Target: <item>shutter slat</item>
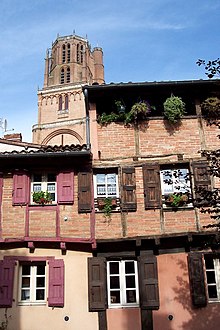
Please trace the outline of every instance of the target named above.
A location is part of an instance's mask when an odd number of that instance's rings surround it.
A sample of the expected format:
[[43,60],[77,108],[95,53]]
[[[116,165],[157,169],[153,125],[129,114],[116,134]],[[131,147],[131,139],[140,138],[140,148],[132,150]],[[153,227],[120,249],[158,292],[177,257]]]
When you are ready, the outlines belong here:
[[192,302],[195,307],[202,307],[207,305],[207,299],[205,285],[205,279],[203,262],[203,258],[202,253],[189,253],[188,257],[189,277],[191,290]]
[[122,168],[122,188],[121,209],[124,211],[136,211],[137,207],[136,196],[136,191],[135,172],[135,168]]
[[1,260],[0,263],[0,307],[12,307],[13,293],[14,272],[15,264],[14,260]]
[[57,194],[58,194],[57,198],[57,202],[60,204],[72,204],[74,201],[74,175],[73,171],[66,171],[58,174],[57,179]]
[[208,190],[211,188],[211,182],[210,175],[208,171],[208,163],[206,162],[193,162],[192,166],[193,164],[194,180],[195,186],[200,187],[202,187]]
[[48,302],[48,306],[52,306],[51,307],[55,306],[60,307],[64,307],[64,261],[61,259],[55,259],[49,261],[49,287]]
[[141,308],[144,309],[159,309],[159,296],[158,281],[157,260],[155,256],[154,255],[151,255],[147,256],[142,256],[138,258],[139,265],[138,270],[139,268],[139,276],[140,294]]
[[91,198],[91,190],[92,178],[92,174],[89,172],[79,172],[78,175],[78,212],[80,213],[84,213],[91,212],[91,207],[92,203]]
[[144,189],[145,205],[145,209],[152,208],[157,208],[161,206],[161,199],[160,178],[160,169],[158,164],[146,164],[144,165],[143,166],[143,177]]
[[88,281],[89,289],[88,287],[89,299],[89,311],[100,311],[105,310],[107,305],[106,290],[106,263],[105,258],[97,257],[93,257],[95,258],[88,258]]
[[13,205],[26,205],[29,201],[29,178],[27,174],[28,173],[21,172],[19,173],[15,173],[13,176]]

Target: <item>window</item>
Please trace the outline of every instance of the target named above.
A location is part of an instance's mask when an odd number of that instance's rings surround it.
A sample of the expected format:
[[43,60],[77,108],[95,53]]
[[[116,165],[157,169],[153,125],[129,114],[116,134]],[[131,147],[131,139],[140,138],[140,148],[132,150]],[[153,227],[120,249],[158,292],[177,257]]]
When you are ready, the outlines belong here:
[[19,273],[20,271],[19,278],[20,282],[19,287],[19,302],[23,304],[27,303],[28,304],[46,303],[46,264],[45,262],[33,265],[29,263],[21,265],[20,268]]
[[160,171],[161,178],[162,194],[163,195],[168,195],[174,193],[188,193],[191,191],[189,175],[189,170],[186,168],[178,168],[180,169],[175,168],[171,169],[172,168],[168,169],[165,169]]
[[83,45],[79,44],[77,44],[77,63],[82,64],[83,62]]
[[68,110],[68,108],[69,100],[68,95],[65,95],[64,109],[65,110],[69,111]]
[[108,303],[109,307],[130,306],[139,306],[139,292],[138,288],[137,265],[137,261],[131,260],[123,260],[121,261],[107,261],[107,275],[108,297]]
[[211,301],[220,301],[220,263],[219,259],[215,258],[212,257],[214,256],[209,255],[205,255],[204,257],[205,261],[206,275],[206,282],[207,286],[208,300]]
[[71,82],[70,81],[70,68],[68,67],[66,68],[62,68],[60,72],[60,83],[62,84]]
[[58,107],[58,111],[62,111],[62,95],[59,96]]
[[67,61],[69,64],[70,60],[70,44],[67,44]]
[[97,173],[94,177],[94,197],[96,198],[101,197],[105,198],[110,197],[119,197],[118,182],[118,175],[115,173]]
[[41,191],[50,193],[52,203],[56,203],[57,199],[57,194],[56,179],[56,175],[52,173],[47,173],[43,174],[33,174],[32,178],[31,187],[31,201],[33,204],[33,193],[35,192],[39,192]]
[[65,63],[66,57],[66,47],[64,44],[62,47],[62,63]]

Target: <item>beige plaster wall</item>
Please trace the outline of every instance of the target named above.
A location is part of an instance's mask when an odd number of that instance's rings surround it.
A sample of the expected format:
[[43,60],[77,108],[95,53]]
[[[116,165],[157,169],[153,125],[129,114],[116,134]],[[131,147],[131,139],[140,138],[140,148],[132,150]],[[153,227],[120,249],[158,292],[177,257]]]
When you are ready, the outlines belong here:
[[[98,330],[98,322],[97,313],[89,313],[88,310],[87,259],[90,254],[81,252],[67,251],[66,255],[62,255],[60,250],[35,249],[35,252],[30,254],[28,249],[22,248],[24,249],[13,249],[6,251],[0,250],[0,260],[2,260],[4,256],[18,256],[41,257],[46,257],[51,256],[57,259],[63,259],[65,266],[65,301],[64,308],[51,308],[46,305],[36,306],[18,306],[17,302],[18,292],[18,262],[15,268],[13,299],[13,307],[7,309],[7,314],[9,318],[9,322],[7,330],[47,330],[51,329],[56,330],[66,330],[70,329],[83,330],[87,329],[92,330]],[[0,324],[4,318],[5,308],[0,308]],[[63,320],[65,316],[69,317],[68,321]]]

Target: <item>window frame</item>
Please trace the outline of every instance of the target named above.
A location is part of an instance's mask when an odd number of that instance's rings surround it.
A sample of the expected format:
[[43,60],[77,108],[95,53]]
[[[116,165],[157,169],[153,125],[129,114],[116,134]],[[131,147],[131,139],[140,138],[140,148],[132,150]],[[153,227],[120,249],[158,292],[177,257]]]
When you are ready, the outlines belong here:
[[[171,206],[166,204],[166,200],[169,195],[178,194],[178,193],[187,194],[189,199],[188,198],[188,203],[183,206],[178,206],[178,208],[181,207],[191,207],[193,206],[192,201],[192,185],[190,171],[189,166],[186,165],[188,164],[177,164],[173,166],[166,166],[164,165],[160,166],[160,180],[161,192],[162,204],[163,208],[169,208],[173,206]],[[177,187],[180,183],[181,186],[181,179],[175,177],[175,171],[184,171],[182,170],[186,171],[186,174],[183,174],[188,176],[188,182],[185,182],[185,189],[179,189],[175,188],[175,184]],[[164,177],[164,172],[166,172],[167,171],[171,171],[172,176],[171,180],[176,180],[176,181],[170,184],[165,182]],[[170,191],[166,193],[166,186],[167,184],[171,187]]]
[[[51,192],[46,188],[48,188],[48,184],[54,184],[55,189],[54,190],[52,193],[54,194],[54,199],[51,204],[57,204],[58,191],[57,190],[57,174],[52,172],[42,172],[40,173],[36,172],[31,175],[30,195],[30,204],[34,205],[36,204],[33,200],[34,185],[41,185],[41,189],[38,191],[42,191],[47,192],[45,191]],[[52,175],[51,174],[55,176],[55,181],[48,181],[48,175]],[[34,176],[37,175],[41,176],[41,181],[34,181]],[[47,181],[46,179],[47,177]]]
[[[126,259],[122,260],[107,260],[107,292],[108,308],[124,308],[139,307],[140,305],[139,288],[138,269],[138,265],[137,260],[131,259]],[[136,302],[131,303],[127,302],[126,301],[126,293],[130,290],[134,290],[136,295]],[[119,289],[111,289],[110,286],[110,278],[114,276],[118,276],[119,278]],[[111,300],[111,292],[114,291],[119,291],[120,293],[120,303],[112,303]],[[126,285],[126,276],[130,276],[128,275],[136,277],[135,278],[135,287],[129,288]],[[125,266],[127,262],[133,262],[134,264],[134,273],[130,273],[126,274]],[[110,264],[113,263],[118,263],[119,267],[119,271],[118,273],[110,274]]]
[[[115,171],[102,171],[94,173],[93,177],[94,185],[94,197],[95,199],[100,198],[119,198],[119,190],[118,173]],[[108,183],[107,181],[108,175],[113,175],[111,174],[115,174],[116,182],[115,181],[116,189],[116,194],[114,195],[109,195],[107,189]],[[97,175],[101,175],[99,174],[105,175],[105,194],[102,195],[97,193],[97,188],[99,184],[97,182]]]
[[[205,281],[206,291],[209,304],[210,303],[220,302],[220,258],[218,258],[209,254],[204,254],[203,260],[204,262],[205,277]],[[209,290],[207,289],[211,286],[215,286],[216,288],[217,297],[215,298],[210,297],[209,294]],[[214,270],[215,278],[215,282],[209,283],[208,282],[208,277],[207,273],[213,272]],[[206,264],[206,259],[212,259],[214,268],[207,269]]]
[[[48,289],[48,272],[47,268],[46,261],[42,262],[20,262],[19,264],[19,268],[18,295],[18,305],[46,305],[47,303]],[[26,288],[30,290],[30,300],[22,300],[22,278],[25,277],[30,277],[30,286]],[[38,288],[36,284],[36,282],[37,278],[41,278],[39,277],[44,278],[44,286],[39,288],[44,289],[44,299],[40,300],[36,300],[36,293]],[[24,275],[22,274],[23,266],[30,266],[30,275]],[[41,275],[37,274],[37,267],[40,266],[44,266],[45,271],[43,275]]]

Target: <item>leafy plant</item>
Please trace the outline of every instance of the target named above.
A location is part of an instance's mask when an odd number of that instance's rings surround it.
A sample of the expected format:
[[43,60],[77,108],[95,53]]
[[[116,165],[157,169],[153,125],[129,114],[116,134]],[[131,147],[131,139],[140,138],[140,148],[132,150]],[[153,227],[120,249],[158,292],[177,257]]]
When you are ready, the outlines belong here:
[[164,107],[164,115],[170,122],[175,123],[179,120],[181,119],[185,112],[185,104],[180,97],[175,96],[171,95],[171,97],[167,98],[163,105]]
[[51,194],[47,191],[46,192],[42,191],[36,191],[38,192],[33,192],[33,202],[37,203],[38,204],[42,204],[42,205],[52,202],[52,198]]
[[98,205],[99,209],[103,211],[105,216],[108,217],[112,216],[111,215],[112,210],[117,206],[117,202],[115,198],[108,197],[106,198],[102,198],[98,199]]
[[132,107],[130,111],[127,115],[125,121],[126,119],[126,123],[135,122],[139,121],[137,120],[142,120],[146,119],[148,115],[149,115],[151,111],[151,107],[149,103],[146,101],[141,101],[136,103],[135,103]]
[[220,115],[220,99],[217,97],[210,97],[203,101],[201,105],[202,112],[205,118],[209,120],[210,119],[219,119]]
[[178,193],[174,193],[172,194],[171,194],[166,198],[165,203],[173,207],[178,207],[183,206],[188,203],[189,198],[187,194]]

